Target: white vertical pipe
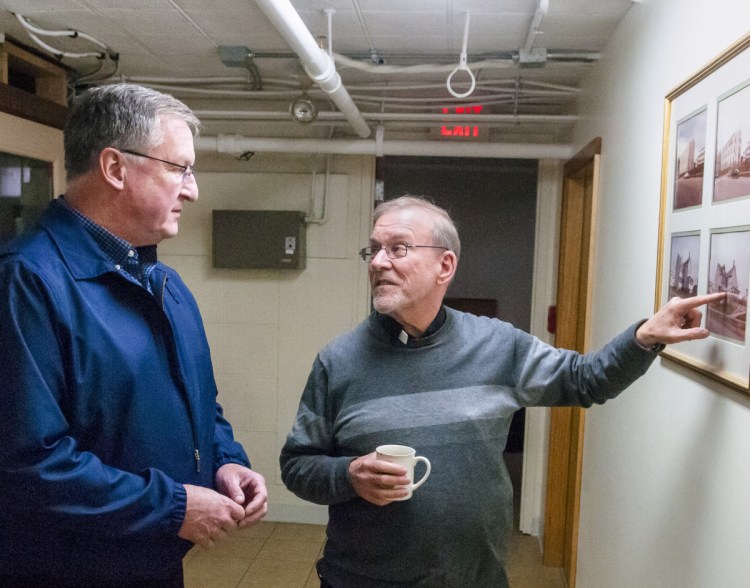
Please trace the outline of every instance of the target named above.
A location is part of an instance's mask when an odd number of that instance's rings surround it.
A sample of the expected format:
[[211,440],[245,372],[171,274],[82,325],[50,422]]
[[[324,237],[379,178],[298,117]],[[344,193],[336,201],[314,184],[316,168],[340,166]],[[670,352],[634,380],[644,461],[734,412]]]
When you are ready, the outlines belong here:
[[321,49],[291,4],[288,0],[255,0],[257,4],[277,30],[302,61],[306,72],[315,83],[329,95],[336,106],[345,116],[359,136],[363,138],[369,137],[371,133],[370,129],[346,89],[342,84],[340,76],[336,71],[334,61],[325,50]]
[[549,0],[539,0],[539,5],[536,11],[527,35],[526,42],[523,49],[527,52],[531,51],[532,48],[537,35],[538,35],[542,20],[548,11],[549,5]]
[[333,59],[333,50],[332,43],[333,45],[332,34],[332,17],[336,10],[328,8],[323,10],[326,16],[327,24],[327,30],[328,54],[331,59]]

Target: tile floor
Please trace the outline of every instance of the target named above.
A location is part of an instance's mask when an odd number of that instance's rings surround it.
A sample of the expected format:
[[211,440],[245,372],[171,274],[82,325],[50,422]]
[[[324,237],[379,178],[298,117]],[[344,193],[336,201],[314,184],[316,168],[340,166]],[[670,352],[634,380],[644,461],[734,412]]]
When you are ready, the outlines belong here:
[[[242,588],[249,587],[278,588],[320,588],[313,564],[320,557],[325,537],[324,526],[263,521],[253,528],[237,533],[233,538],[209,551],[196,548],[189,553],[185,560],[185,588]],[[543,566],[537,538],[515,532],[509,543],[509,558],[508,575],[512,588],[564,588],[560,569]]]
[[[325,526],[262,521],[258,525],[235,534],[231,539],[211,550],[193,549],[184,560],[185,588],[319,588],[319,582],[313,566],[321,554],[325,538]],[[565,588],[561,569],[543,566],[538,538],[522,534],[516,530],[511,537],[508,544],[509,565],[507,570],[511,588]],[[515,488],[520,484],[520,454],[505,454]],[[515,510],[517,527],[518,499]]]
[[238,532],[229,540],[210,550],[195,548],[185,557],[184,564],[186,588],[239,588],[252,587],[275,588],[319,588],[319,582],[313,566],[320,556],[325,539],[325,526],[262,521],[252,528]]

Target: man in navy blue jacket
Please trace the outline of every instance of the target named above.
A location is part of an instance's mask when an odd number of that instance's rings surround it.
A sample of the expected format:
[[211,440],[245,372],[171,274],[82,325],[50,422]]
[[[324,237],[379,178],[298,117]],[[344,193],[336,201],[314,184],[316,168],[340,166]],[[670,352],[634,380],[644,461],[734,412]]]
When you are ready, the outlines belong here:
[[0,249],[0,399],[4,408],[0,424],[0,586],[145,587],[183,586],[181,558],[194,543],[209,547],[234,530],[254,524],[266,514],[267,494],[263,477],[252,469],[217,401],[210,352],[196,301],[175,271],[157,261],[156,244],[176,234],[183,204],[197,200],[193,139],[200,123],[186,106],[172,97],[138,86],[121,84],[90,89],[73,102],[64,134],[68,186],[65,195],[50,204],[36,228]]

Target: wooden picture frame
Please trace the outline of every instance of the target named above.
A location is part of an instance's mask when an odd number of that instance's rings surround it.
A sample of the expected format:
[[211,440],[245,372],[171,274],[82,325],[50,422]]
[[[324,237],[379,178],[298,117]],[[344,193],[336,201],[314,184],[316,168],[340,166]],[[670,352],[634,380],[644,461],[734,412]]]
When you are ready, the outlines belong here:
[[750,329],[747,320],[747,305],[750,288],[750,32],[665,97],[661,189],[661,203],[657,263],[655,307],[660,308],[673,296],[686,297],[720,291],[727,291],[727,300],[704,308],[703,324],[711,333],[707,339],[667,346],[662,355],[735,389],[750,392]]

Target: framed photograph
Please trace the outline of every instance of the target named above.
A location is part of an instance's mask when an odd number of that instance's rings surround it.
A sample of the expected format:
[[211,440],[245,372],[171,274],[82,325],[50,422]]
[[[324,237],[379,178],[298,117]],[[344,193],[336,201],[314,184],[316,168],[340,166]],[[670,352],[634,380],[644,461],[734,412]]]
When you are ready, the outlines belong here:
[[666,96],[662,164],[660,224],[657,264],[655,307],[659,308],[674,296],[685,298],[713,292],[726,292],[726,299],[703,309],[703,324],[711,333],[705,340],[669,345],[662,353],[663,357],[677,362],[733,388],[750,393],[750,331],[747,320],[748,296],[750,292],[750,33],[741,39]]
[[681,235],[673,235],[670,250],[669,298],[677,297],[684,298],[697,295],[700,253],[700,233],[695,233]]
[[750,266],[750,226],[740,230],[733,229],[716,231],[711,236],[709,267],[714,270],[713,275],[709,275],[708,293],[725,292],[727,297],[722,302],[709,305],[707,309],[706,327],[716,336],[741,344],[745,343],[747,328],[747,291],[743,293],[741,284],[749,284]]
[[677,123],[676,138],[675,179],[673,203],[673,210],[683,209],[701,205],[703,200],[703,172],[705,161],[705,149],[707,110],[703,107],[698,113],[689,115],[686,119]]

